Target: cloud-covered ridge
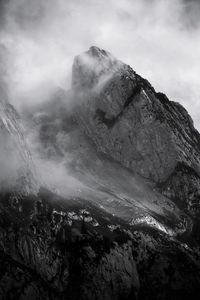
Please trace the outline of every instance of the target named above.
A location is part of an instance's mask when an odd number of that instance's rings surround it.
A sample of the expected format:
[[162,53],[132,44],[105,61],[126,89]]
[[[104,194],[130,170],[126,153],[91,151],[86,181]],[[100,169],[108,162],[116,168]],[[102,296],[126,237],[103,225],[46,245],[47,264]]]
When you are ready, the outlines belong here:
[[96,0],[77,1],[52,0],[48,1],[40,0],[33,1],[29,0],[11,0],[4,3],[1,34],[1,43],[8,49],[9,65],[8,73],[9,83],[9,92],[13,102],[16,106],[20,107],[26,103],[34,103],[46,100],[57,85],[68,89],[71,84],[71,69],[73,57],[87,49],[92,45],[96,45],[107,50],[126,63],[130,64],[138,73],[145,77],[154,85],[156,89],[164,92],[172,99],[181,102],[187,108],[194,118],[196,126],[200,128],[198,115],[199,107],[198,100],[200,95],[199,56],[200,49],[199,20],[200,6],[198,1],[174,0],[154,0],[150,1],[144,0],[123,0],[117,1],[111,0],[104,2]]

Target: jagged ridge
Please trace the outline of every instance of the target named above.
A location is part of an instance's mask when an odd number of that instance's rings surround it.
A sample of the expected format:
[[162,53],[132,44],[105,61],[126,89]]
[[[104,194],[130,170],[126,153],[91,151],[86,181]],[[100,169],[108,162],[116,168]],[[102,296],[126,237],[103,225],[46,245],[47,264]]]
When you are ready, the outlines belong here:
[[[85,132],[93,141],[98,149],[117,160],[125,166],[145,177],[157,183],[165,181],[174,171],[176,167],[180,162],[195,170],[199,175],[200,165],[200,135],[194,127],[192,119],[184,108],[178,103],[171,101],[162,93],[157,93],[147,80],[143,79],[128,66],[118,61],[114,57],[106,56],[105,62],[100,64],[101,71],[96,72],[95,68],[91,64],[85,65],[82,61],[82,57],[98,61],[98,60],[91,49],[75,59],[73,67],[73,81],[80,82],[73,86],[75,98],[79,99],[79,103],[77,111],[77,120]],[[86,79],[89,84],[80,92],[80,87],[82,87],[82,80]],[[91,86],[92,76],[94,73],[97,82]],[[103,60],[105,55],[105,51],[98,49],[97,54],[102,51],[101,60]],[[99,83],[104,82],[99,90]],[[103,73],[104,79],[98,75]],[[105,63],[110,68],[104,68]],[[84,79],[80,76],[84,73]],[[79,74],[78,78],[75,74]]]

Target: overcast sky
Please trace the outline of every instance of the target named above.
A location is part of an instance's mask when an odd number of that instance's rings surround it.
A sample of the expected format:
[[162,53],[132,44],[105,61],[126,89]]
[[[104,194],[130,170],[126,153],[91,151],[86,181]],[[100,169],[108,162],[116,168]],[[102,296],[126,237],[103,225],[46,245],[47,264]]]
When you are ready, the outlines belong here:
[[196,127],[200,130],[200,17],[200,1],[186,0],[64,0],[0,0],[0,24],[1,28],[0,35],[0,40],[7,50],[9,86],[10,94],[13,104],[19,108],[24,103],[44,101],[56,86],[61,86],[67,89],[71,83],[71,67],[74,56],[88,49],[92,44],[109,51],[118,58],[131,65],[135,71],[149,80],[156,90],[164,92],[172,100],[178,101],[186,107],[194,119]]

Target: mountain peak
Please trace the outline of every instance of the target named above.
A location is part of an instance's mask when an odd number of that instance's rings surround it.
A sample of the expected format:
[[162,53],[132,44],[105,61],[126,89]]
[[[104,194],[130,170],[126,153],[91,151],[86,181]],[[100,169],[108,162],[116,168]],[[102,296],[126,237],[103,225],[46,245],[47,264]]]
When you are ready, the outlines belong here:
[[95,46],[91,46],[88,51],[82,53],[74,58],[74,61],[72,69],[72,86],[76,88],[92,88],[102,80],[105,75],[108,76],[112,75],[115,72],[124,64],[118,60],[108,52]]
[[100,48],[96,46],[91,46],[87,52],[86,53],[92,57],[101,58],[101,59],[107,57],[112,57],[112,55],[108,52],[103,49]]
[[81,91],[81,98],[86,90],[87,104],[80,108],[79,116],[81,116],[82,128],[86,128],[87,132],[95,142],[98,149],[107,154],[127,167],[137,172],[142,176],[158,182],[165,180],[172,172],[178,162],[182,160],[187,166],[195,165],[199,171],[200,167],[200,136],[195,130],[190,117],[186,111],[181,105],[169,100],[164,94],[156,92],[149,82],[134,72],[131,67],[120,61],[115,58],[109,53],[96,47],[91,47],[88,51],[76,57],[73,66],[73,77],[74,87]]

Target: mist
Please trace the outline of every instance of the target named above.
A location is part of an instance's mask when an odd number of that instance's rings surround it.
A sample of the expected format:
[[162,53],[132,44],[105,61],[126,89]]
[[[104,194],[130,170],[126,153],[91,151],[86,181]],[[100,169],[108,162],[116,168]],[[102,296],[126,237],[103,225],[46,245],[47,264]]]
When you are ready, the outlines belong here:
[[57,0],[53,1],[38,0],[34,1],[28,0],[3,1],[1,21],[1,44],[7,48],[9,60],[8,77],[8,88],[11,101],[19,110],[24,104],[28,105],[45,101],[56,87],[61,87],[68,90],[71,85],[71,68],[74,56],[88,49],[92,44],[110,51],[113,55],[132,66],[134,70],[149,80],[157,90],[165,92],[169,98],[180,102],[188,109],[195,121],[196,126],[200,129],[199,116],[200,77],[199,71],[200,29],[199,19],[200,7],[198,1],[168,0],[154,0],[150,1],[144,0],[95,1],[89,0],[82,2],[78,0],[72,1]]
[[[76,55],[87,50],[90,46],[95,45],[112,53],[115,57],[128,64],[138,73],[150,81],[157,91],[162,91],[172,100],[177,101],[184,105],[194,120],[195,126],[200,130],[199,112],[200,108],[200,63],[199,59],[200,47],[200,6],[198,1],[174,0],[121,0],[117,1],[111,0],[106,1],[54,0],[11,0],[7,1],[1,0],[0,27],[1,82],[11,103],[20,111],[27,107],[33,107],[44,103],[49,100],[58,88],[66,90],[71,89],[71,77],[73,60]],[[32,146],[33,152],[37,166],[40,166],[40,175],[47,180],[46,184],[52,186],[55,182],[55,186],[65,187],[67,181],[76,191],[80,189],[81,183],[72,176],[62,164],[54,161],[42,159]],[[53,180],[58,179],[53,183],[48,176],[49,170],[57,170]]]

